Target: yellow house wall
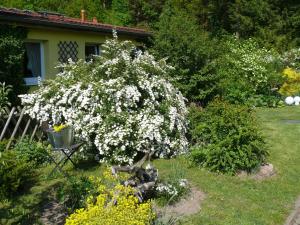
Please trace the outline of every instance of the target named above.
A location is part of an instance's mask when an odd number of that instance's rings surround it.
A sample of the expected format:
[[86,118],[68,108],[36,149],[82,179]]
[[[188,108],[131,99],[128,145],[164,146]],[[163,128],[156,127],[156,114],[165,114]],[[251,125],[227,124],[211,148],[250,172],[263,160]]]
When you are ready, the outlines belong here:
[[[78,55],[77,55],[79,59],[85,59],[85,43],[94,43],[101,44],[105,42],[105,40],[113,36],[109,34],[89,32],[82,32],[78,31],[53,29],[33,28],[28,29],[27,41],[37,41],[42,42],[43,47],[44,51],[44,78],[47,79],[52,77],[58,73],[58,69],[54,67],[56,67],[59,63],[58,59],[60,54],[58,54],[59,50],[58,43],[61,41],[76,41],[78,45]],[[131,37],[121,36],[118,38],[121,40],[130,40],[130,39],[134,41]]]

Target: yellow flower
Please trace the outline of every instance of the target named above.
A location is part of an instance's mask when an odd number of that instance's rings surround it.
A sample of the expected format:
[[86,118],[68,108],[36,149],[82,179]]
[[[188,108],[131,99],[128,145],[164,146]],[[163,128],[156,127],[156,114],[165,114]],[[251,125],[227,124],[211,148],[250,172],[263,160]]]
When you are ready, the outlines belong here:
[[63,129],[67,127],[69,125],[63,124],[59,124],[61,125],[54,125],[53,128],[55,132],[59,132]]
[[286,96],[295,95],[300,93],[300,73],[291,68],[285,68],[283,72],[283,77],[287,78],[286,79],[285,83],[282,85],[279,91],[279,93]]
[[[99,185],[97,188],[99,194],[93,202],[93,197],[89,197],[86,202],[87,206],[85,209],[78,209],[66,219],[66,225],[130,225],[150,225],[155,218],[156,217],[152,209],[152,206],[150,201],[144,203],[140,203],[134,194],[135,190],[131,187],[126,187],[118,183],[117,179],[107,170],[103,175],[103,179],[99,179],[94,177],[88,177],[95,184]],[[114,185],[111,183],[114,179]]]

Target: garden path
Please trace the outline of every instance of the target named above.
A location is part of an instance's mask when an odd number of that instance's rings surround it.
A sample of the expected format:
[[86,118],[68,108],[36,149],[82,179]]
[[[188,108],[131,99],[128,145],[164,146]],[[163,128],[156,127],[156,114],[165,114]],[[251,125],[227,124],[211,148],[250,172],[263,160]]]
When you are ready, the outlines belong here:
[[300,225],[300,195],[297,201],[296,200],[295,208],[288,218],[285,224],[286,225]]
[[44,225],[62,225],[65,223],[65,219],[67,215],[66,212],[66,211],[62,205],[56,201],[55,200],[51,200],[53,201],[49,201],[46,205],[44,205],[42,212],[41,220]]

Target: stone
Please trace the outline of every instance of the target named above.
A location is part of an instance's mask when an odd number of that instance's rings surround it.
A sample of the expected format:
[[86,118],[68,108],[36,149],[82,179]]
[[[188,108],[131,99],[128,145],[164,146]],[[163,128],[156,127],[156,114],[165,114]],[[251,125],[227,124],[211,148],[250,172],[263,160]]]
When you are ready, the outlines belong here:
[[294,98],[292,96],[288,96],[285,100],[285,103],[288,105],[292,105],[294,102]]
[[268,163],[263,165],[262,165],[259,170],[253,177],[254,179],[261,180],[274,176],[275,174],[274,166],[272,164]]

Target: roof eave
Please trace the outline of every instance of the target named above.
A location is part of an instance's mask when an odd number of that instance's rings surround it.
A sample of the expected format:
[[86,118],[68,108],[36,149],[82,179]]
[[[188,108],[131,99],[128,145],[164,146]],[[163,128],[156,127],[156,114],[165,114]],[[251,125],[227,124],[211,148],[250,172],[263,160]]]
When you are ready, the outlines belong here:
[[[2,13],[1,15],[0,13],[0,22],[2,21],[6,22],[15,23],[25,24],[35,26],[39,26],[41,25],[49,27],[61,28],[75,30],[76,30],[105,33],[112,33],[112,28],[97,27],[92,25],[92,24],[87,25],[85,24],[77,24],[63,23],[55,22],[40,18],[38,19],[30,17],[24,16],[15,15],[7,14]],[[145,32],[125,31],[127,30],[118,29],[118,27],[115,28],[119,35],[123,35],[132,36],[140,38],[147,38],[151,36],[151,33]]]

